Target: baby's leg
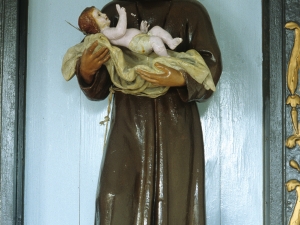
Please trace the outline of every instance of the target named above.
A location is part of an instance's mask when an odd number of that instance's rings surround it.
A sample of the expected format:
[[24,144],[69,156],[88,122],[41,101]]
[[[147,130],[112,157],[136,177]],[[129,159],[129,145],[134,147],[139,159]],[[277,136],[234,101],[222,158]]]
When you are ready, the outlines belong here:
[[158,26],[154,26],[153,28],[149,30],[148,34],[152,36],[156,36],[160,37],[163,41],[165,43],[169,46],[169,48],[173,50],[174,49],[182,42],[182,39],[180,38],[173,38],[167,31],[162,28]]
[[162,40],[162,39],[156,36],[150,36],[150,39],[149,40],[154,52],[158,55],[161,56],[167,56],[167,57],[169,56],[167,52],[166,48],[163,41]]

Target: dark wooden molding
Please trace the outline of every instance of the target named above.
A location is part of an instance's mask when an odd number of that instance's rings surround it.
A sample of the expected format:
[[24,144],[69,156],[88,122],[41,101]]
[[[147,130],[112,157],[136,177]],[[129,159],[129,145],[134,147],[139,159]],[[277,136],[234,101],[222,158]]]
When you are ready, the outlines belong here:
[[[292,148],[285,148],[283,158],[285,161],[284,173],[285,183],[292,180],[296,180],[299,182],[300,178],[300,174],[294,167],[290,166],[291,159],[295,162],[300,163],[300,146],[296,144],[296,147]],[[295,30],[284,29],[283,44],[283,53],[285,72],[289,62],[294,44],[295,40]],[[294,22],[300,25],[300,16],[299,12],[300,8],[300,2],[298,1],[286,0],[284,12],[285,12],[284,19],[285,23],[290,22]],[[294,212],[297,195],[295,189],[290,192],[285,191],[285,199],[284,197],[283,202],[285,213],[286,223],[288,224],[289,220]],[[285,138],[295,133],[292,127],[292,125],[290,113],[291,107],[286,105],[286,112],[284,112],[286,116],[285,123],[285,128],[286,134]],[[285,80],[281,81],[285,86],[285,98],[290,93],[287,89]],[[299,96],[299,84],[296,91]],[[299,105],[297,110],[299,111]],[[299,116],[298,119],[299,122]]]
[[19,0],[19,21],[19,30],[18,35],[19,39],[18,43],[19,45],[18,60],[18,68],[17,91],[17,101],[18,106],[17,113],[18,116],[17,123],[18,128],[16,132],[17,136],[17,172],[16,170],[17,181],[16,185],[17,189],[16,196],[17,200],[16,211],[16,224],[20,225],[24,223],[24,182],[25,178],[24,174],[25,164],[25,133],[26,99],[26,83],[27,61],[27,51],[28,17],[28,0]]
[[[263,2],[263,52],[264,56],[263,69],[264,126],[264,204],[264,225],[274,224],[275,225],[288,224],[294,208],[296,199],[296,195],[295,191],[287,192],[285,185],[286,182],[292,179],[300,180],[299,172],[289,165],[290,161],[294,160],[299,163],[300,161],[300,148],[298,145],[290,149],[285,146],[286,139],[294,133],[290,116],[290,106],[286,104],[286,100],[289,94],[286,78],[287,68],[294,42],[294,30],[288,30],[284,28],[286,23],[292,21],[300,24],[300,16],[299,12],[300,6],[300,1],[282,0],[268,0]],[[297,91],[299,94],[299,86]]]
[[285,73],[283,45],[284,40],[283,36],[284,28],[284,10],[285,0],[267,0],[262,2],[263,14],[263,95],[264,139],[264,225],[280,225],[285,224],[284,202],[285,190],[284,184],[285,180],[284,175],[284,153],[285,131],[284,127],[285,115],[284,99],[285,91]]
[[24,188],[24,157],[25,111],[26,63],[27,35],[27,22],[28,0],[1,0],[0,7],[0,99],[1,103],[0,118],[0,133],[1,137],[0,156],[0,170],[1,174],[0,183],[0,224],[7,225],[23,224]]

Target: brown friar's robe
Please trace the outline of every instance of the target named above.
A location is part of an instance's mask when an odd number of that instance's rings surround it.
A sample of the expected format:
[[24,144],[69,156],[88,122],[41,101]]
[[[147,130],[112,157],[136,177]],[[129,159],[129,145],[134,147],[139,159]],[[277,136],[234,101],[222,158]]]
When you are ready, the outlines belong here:
[[[97,195],[95,224],[108,225],[205,225],[204,153],[202,133],[196,101],[202,100],[210,96],[211,92],[205,90],[202,85],[198,83],[186,74],[186,87],[170,88],[166,95],[156,98],[141,97],[115,92],[112,117],[105,156]],[[186,51],[190,49],[195,49],[202,55],[210,69],[216,85],[221,73],[221,56],[209,17],[204,7],[196,1],[157,1],[153,2],[113,1],[104,7],[102,11],[107,14],[112,22],[111,26],[116,26],[118,19],[115,3],[127,9],[128,27],[139,28],[140,22],[145,19],[151,26],[158,25],[169,31],[172,36],[183,38],[183,42],[177,47],[176,51]],[[84,83],[79,72],[80,61],[78,61],[76,73],[82,90],[90,100],[101,100],[107,97],[111,83],[108,73],[104,65],[96,74],[93,84],[89,86]]]

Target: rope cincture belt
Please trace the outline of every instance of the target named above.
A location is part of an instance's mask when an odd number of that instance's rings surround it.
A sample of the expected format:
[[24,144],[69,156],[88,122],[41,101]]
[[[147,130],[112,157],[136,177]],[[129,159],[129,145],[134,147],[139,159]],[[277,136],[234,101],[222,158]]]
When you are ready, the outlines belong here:
[[106,142],[108,130],[108,122],[110,121],[110,117],[109,116],[111,111],[111,107],[113,96],[113,95],[115,92],[112,86],[111,86],[109,90],[110,92],[108,98],[107,114],[104,118],[104,120],[99,122],[100,125],[106,125],[104,139],[103,152],[105,147],[106,146]]

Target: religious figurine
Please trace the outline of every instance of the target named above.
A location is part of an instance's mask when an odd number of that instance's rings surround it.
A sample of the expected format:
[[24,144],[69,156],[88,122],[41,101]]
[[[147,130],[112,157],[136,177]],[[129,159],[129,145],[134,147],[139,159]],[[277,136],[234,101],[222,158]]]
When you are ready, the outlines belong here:
[[142,21],[140,30],[133,28],[127,29],[127,15],[124,8],[116,3],[116,10],[120,16],[116,27],[110,27],[110,21],[106,15],[93,6],[85,8],[79,17],[78,22],[80,29],[86,36],[83,42],[69,48],[63,59],[62,72],[66,80],[71,79],[75,74],[75,66],[77,61],[94,42],[99,43],[97,49],[89,49],[96,52],[101,46],[108,47],[109,53],[103,62],[109,73],[114,86],[111,90],[123,91],[123,93],[149,97],[154,98],[165,94],[168,90],[169,86],[159,86],[142,78],[144,72],[161,75],[161,71],[155,65],[158,63],[168,66],[181,72],[185,71],[198,82],[204,85],[205,89],[215,91],[215,85],[210,71],[202,57],[196,50],[191,49],[186,52],[178,52],[167,50],[164,44],[165,42],[171,50],[175,48],[182,42],[182,38],[174,38],[165,30],[158,26],[155,26],[148,31],[149,26],[146,21]]
[[[155,67],[162,72],[158,75],[140,68],[136,70],[140,78],[158,87],[164,86],[169,87],[166,93],[155,98],[144,97],[117,91],[114,96],[111,124],[106,146],[96,199],[96,206],[95,225],[205,225],[205,177],[204,150],[201,126],[196,101],[202,101],[211,96],[212,90],[206,88],[189,74],[186,70],[175,69],[162,63],[155,63]],[[152,1],[123,1],[111,1],[100,11],[106,14],[110,21],[112,27],[116,27],[118,23],[118,14],[116,10],[116,4],[126,7],[126,11],[137,16],[127,18],[127,28],[138,28],[141,21],[148,21],[161,27],[173,36],[182,38],[182,43],[176,47],[175,52],[184,52],[194,49],[201,55],[210,71],[214,83],[217,84],[222,70],[220,52],[207,11],[198,1],[189,0],[167,1],[160,0]],[[108,47],[100,47],[97,51],[98,42],[94,42],[78,58],[74,69],[82,90],[90,100],[101,100],[106,98],[113,83],[108,68],[105,64],[111,56]],[[167,59],[173,57],[162,57]]]
[[133,28],[127,29],[127,15],[124,7],[120,7],[120,5],[116,3],[116,8],[119,15],[118,23],[116,27],[110,27],[110,21],[107,16],[98,9],[94,7],[89,7],[84,10],[81,14],[78,21],[81,30],[88,34],[93,34],[101,32],[108,38],[111,43],[118,46],[122,46],[128,48],[134,52],[142,54],[148,54],[154,51],[157,55],[162,56],[169,56],[165,47],[164,43],[167,44],[170,49],[174,49],[182,42],[182,38],[174,38],[166,31],[158,26],[154,26],[148,33],[148,26],[147,21],[142,21],[141,23],[140,30]]

